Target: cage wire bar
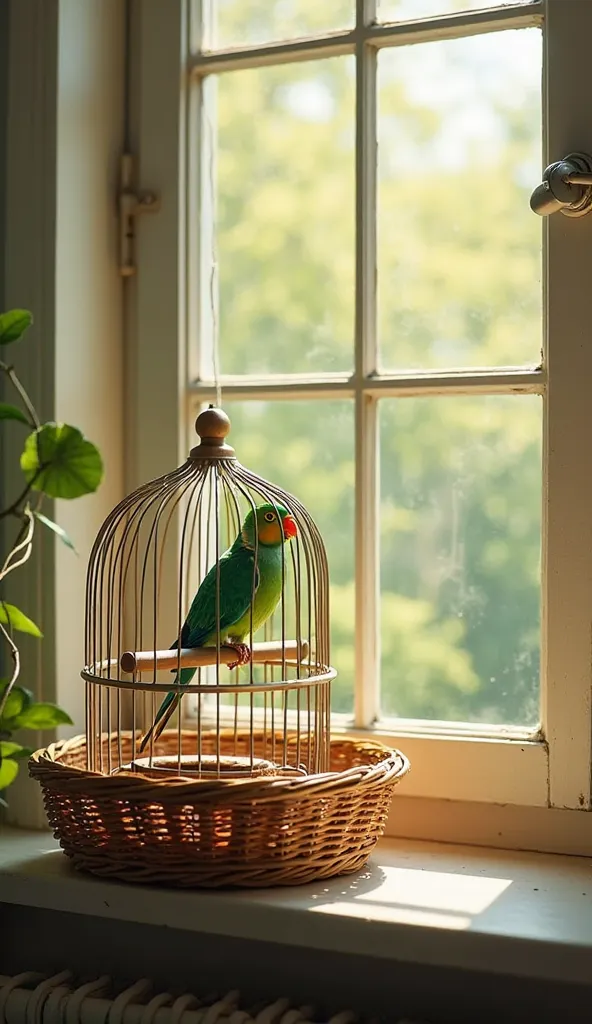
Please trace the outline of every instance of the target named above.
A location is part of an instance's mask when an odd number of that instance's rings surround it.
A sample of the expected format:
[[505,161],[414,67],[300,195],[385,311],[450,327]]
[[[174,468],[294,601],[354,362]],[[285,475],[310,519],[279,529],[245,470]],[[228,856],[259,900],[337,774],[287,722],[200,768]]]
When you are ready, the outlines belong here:
[[[329,769],[330,684],[336,673],[330,666],[328,565],[323,541],[309,513],[295,497],[244,468],[224,440],[230,425],[222,411],[211,408],[199,415],[196,426],[202,438],[181,467],[143,486],[121,502],[105,520],[92,550],[87,574],[85,652],[87,768],[106,774],[126,770],[187,774],[194,777],[239,778],[280,770],[282,774],[321,773]],[[250,602],[249,656],[242,679],[236,647],[226,644],[220,609],[225,597],[220,578],[220,558],[245,528],[245,517],[263,503],[272,507],[270,529],[281,523],[284,509],[296,524],[297,534],[280,542],[281,592],[276,610],[264,628],[254,631],[253,615],[259,562],[260,532],[254,530],[253,573]],[[182,648],[182,626],[199,583],[214,566],[216,640],[210,647]],[[138,742],[167,691],[196,701],[196,729],[183,729],[181,713],[175,726],[156,740],[151,732],[146,757],[139,757]],[[175,624],[172,648],[162,648],[172,638],[163,632],[171,616],[164,597],[174,594]],[[195,669],[197,682],[176,683],[177,673],[186,668]]]

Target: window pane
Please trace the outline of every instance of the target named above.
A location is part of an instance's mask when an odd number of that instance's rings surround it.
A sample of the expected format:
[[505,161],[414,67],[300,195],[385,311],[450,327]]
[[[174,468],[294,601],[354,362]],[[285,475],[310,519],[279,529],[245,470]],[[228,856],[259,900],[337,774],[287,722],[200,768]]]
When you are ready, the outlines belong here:
[[283,0],[213,0],[213,23],[210,36],[212,47],[222,48],[287,40],[350,27],[355,18],[355,4],[350,0],[291,0],[287,3]]
[[537,28],[403,47],[381,52],[379,59],[379,186],[378,205],[379,331],[382,365],[400,370],[529,365],[540,362],[542,323],[541,220],[530,211],[529,196],[541,173],[541,35]]
[[344,57],[293,65],[246,70],[222,75],[218,82],[218,152],[217,241],[219,272],[219,312],[221,367],[223,373],[268,373],[349,370],[353,365],[354,296],[354,103],[355,75],[353,58]]
[[321,531],[328,555],[331,587],[331,659],[339,674],[332,688],[332,711],[349,713],[353,712],[354,635],[354,405],[348,401],[285,401],[281,402],[225,401],[224,405],[232,423],[230,441],[243,465],[294,494],[307,508]]
[[439,16],[467,11],[504,6],[510,3],[528,4],[533,0],[378,0],[377,9],[377,20],[381,22],[392,22],[412,20],[433,16]]
[[539,719],[541,487],[541,399],[537,396],[418,398],[385,400],[380,403],[381,470],[382,713],[387,716],[535,726]]

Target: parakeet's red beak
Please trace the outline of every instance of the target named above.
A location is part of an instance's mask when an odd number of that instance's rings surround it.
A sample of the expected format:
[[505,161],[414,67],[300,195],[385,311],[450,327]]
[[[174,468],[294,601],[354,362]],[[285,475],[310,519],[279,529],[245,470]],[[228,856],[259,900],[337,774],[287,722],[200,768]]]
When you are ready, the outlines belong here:
[[284,536],[289,539],[296,537],[298,532],[296,524],[294,520],[290,515],[285,515],[282,521]]

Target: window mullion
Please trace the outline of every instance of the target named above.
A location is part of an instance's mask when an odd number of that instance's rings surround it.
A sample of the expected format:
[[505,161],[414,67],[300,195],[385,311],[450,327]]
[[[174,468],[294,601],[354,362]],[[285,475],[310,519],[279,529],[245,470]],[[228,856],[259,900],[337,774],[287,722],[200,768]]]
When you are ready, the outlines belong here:
[[355,536],[356,619],[355,642],[356,683],[355,690],[355,723],[360,727],[370,726],[378,718],[379,705],[378,550],[377,546],[378,500],[377,403],[364,389],[364,381],[377,369],[376,302],[376,72],[377,51],[365,43],[364,30],[375,19],[376,7],[374,0],[357,0],[356,47],[356,308],[355,335],[355,376],[356,396],[355,425],[356,487]]

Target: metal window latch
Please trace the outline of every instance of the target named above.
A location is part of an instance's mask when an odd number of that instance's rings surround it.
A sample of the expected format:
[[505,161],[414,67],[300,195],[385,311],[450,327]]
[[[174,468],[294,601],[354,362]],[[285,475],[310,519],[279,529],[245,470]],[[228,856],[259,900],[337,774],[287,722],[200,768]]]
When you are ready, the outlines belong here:
[[534,189],[530,199],[531,210],[541,216],[547,216],[559,211],[567,217],[581,217],[592,211],[592,157],[584,153],[576,152],[569,154],[562,160],[549,165],[544,171],[542,183]]
[[133,159],[131,154],[124,154],[121,159],[120,189],[118,199],[119,212],[120,250],[120,274],[124,277],[130,277],[136,273],[136,267],[134,259],[135,218],[141,214],[157,212],[160,208],[160,198],[153,192],[149,191],[138,193],[133,189]]

